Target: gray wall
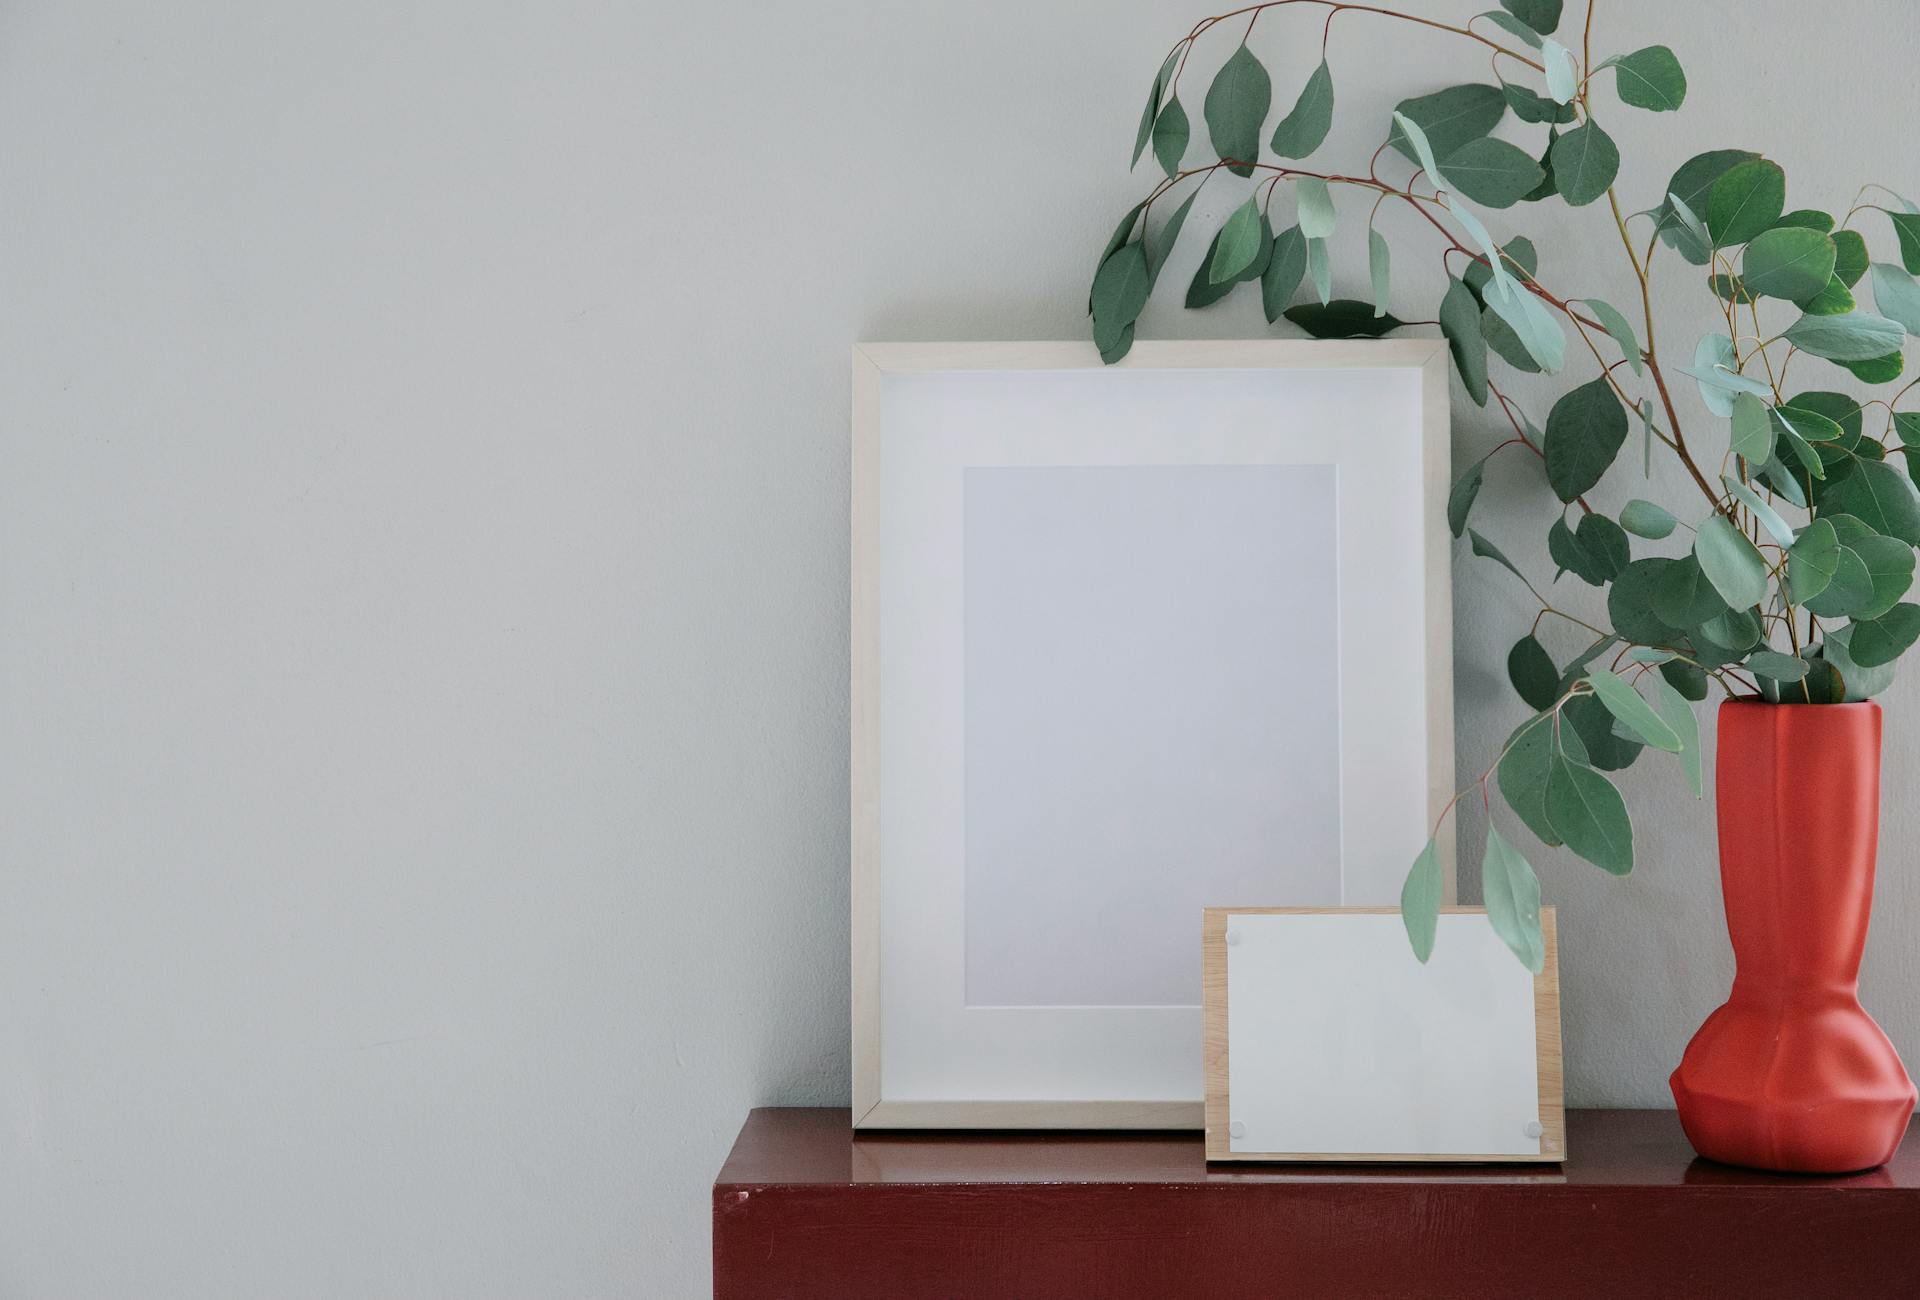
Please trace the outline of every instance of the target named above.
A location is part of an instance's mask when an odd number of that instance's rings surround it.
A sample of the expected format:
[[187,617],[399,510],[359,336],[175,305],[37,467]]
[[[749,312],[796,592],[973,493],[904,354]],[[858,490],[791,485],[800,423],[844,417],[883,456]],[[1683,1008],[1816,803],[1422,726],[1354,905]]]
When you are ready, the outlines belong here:
[[[1140,101],[1161,53],[1202,9],[1148,0],[670,4],[662,0],[14,3],[0,8],[0,1100],[0,1295],[30,1297],[699,1295],[707,1284],[706,1188],[747,1106],[846,1100],[847,345],[852,339],[1077,338],[1093,252],[1138,187],[1123,167]],[[1672,44],[1693,78],[1682,116],[1612,112],[1638,207],[1696,147],[1761,144],[1788,168],[1796,202],[1843,207],[1865,179],[1920,192],[1905,109],[1917,31],[1899,0],[1713,2],[1604,0],[1601,45]],[[1561,921],[1572,1100],[1663,1106],[1665,1072],[1728,978],[1709,819],[1663,762],[1630,776],[1643,866],[1623,883],[1555,854],[1539,861]],[[1920,889],[1914,878],[1920,685],[1891,693],[1886,844],[1866,997],[1903,1049],[1920,1055]],[[1349,14],[1333,32],[1342,126],[1323,157],[1363,165],[1395,98],[1486,73],[1445,37]],[[1500,667],[1530,612],[1497,572],[1459,567],[1459,767],[1478,771],[1516,716]],[[1625,302],[1628,280],[1602,211],[1530,213],[1552,283]],[[1550,513],[1535,469],[1511,457],[1491,475],[1486,529],[1533,557]],[[1142,323],[1144,336],[1264,334],[1251,301],[1190,317],[1167,294]],[[1315,57],[1317,15],[1264,18],[1257,35],[1289,94]],[[1432,313],[1433,243],[1392,213],[1404,314]],[[1670,258],[1659,294],[1681,351],[1709,321],[1709,303]],[[1491,420],[1463,409],[1461,453],[1493,445]],[[1356,237],[1339,262],[1342,289],[1365,292]],[[1484,0],[1433,0],[1419,10],[1464,19]],[[1612,506],[1640,486],[1620,470],[1599,495]]]

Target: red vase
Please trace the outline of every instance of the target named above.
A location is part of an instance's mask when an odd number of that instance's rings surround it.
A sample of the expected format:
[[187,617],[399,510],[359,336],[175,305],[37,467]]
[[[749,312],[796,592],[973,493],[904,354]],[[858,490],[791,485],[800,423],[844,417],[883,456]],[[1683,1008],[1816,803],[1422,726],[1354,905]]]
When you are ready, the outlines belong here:
[[1697,1030],[1670,1082],[1685,1132],[1699,1155],[1731,1164],[1789,1172],[1838,1173],[1879,1167],[1896,1151],[1916,1102],[1916,1090],[1894,1047],[1857,1000],[1857,978],[1871,911],[1879,812],[1881,712],[1876,703],[1792,706],[1729,700],[1720,709],[1716,790],[1723,894],[1737,970],[1730,998]]

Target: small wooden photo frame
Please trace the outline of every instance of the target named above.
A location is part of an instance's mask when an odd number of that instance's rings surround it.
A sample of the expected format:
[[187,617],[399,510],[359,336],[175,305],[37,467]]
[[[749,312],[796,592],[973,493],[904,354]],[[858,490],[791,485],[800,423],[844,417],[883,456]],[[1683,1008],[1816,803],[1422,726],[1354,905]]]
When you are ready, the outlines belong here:
[[1527,971],[1499,939],[1481,908],[1443,908],[1429,964],[1415,959],[1396,909],[1207,908],[1203,928],[1207,1159],[1218,1161],[1365,1162],[1556,1162],[1566,1159],[1555,914],[1541,909],[1546,964],[1537,976]]

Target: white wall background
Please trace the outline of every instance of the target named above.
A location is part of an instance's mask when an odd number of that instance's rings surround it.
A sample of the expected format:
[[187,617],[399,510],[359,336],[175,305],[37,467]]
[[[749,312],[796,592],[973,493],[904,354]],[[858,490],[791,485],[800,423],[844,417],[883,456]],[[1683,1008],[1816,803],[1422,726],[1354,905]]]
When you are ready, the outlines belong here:
[[[0,7],[0,1215],[0,1296],[699,1296],[707,1286],[706,1187],[748,1106],[846,1099],[847,345],[853,339],[1076,337],[1096,247],[1138,190],[1124,159],[1158,57],[1204,8],[1155,0],[673,4],[658,0],[12,3]],[[1906,94],[1920,41],[1903,2],[1601,0],[1600,46],[1673,45],[1693,80],[1683,115],[1611,114],[1637,207],[1697,148],[1761,146],[1788,168],[1794,203],[1843,207],[1866,179],[1920,192]],[[1708,813],[1653,761],[1629,777],[1643,866],[1627,883],[1550,853],[1539,860],[1561,917],[1572,1100],[1664,1106],[1666,1070],[1728,979]],[[1920,1057],[1919,683],[1890,694],[1885,852],[1866,996],[1908,1058]],[[1349,14],[1333,30],[1341,125],[1322,157],[1361,166],[1396,98],[1486,73],[1446,37]],[[1501,664],[1531,615],[1500,574],[1460,565],[1460,768],[1479,770],[1516,716]],[[1627,281],[1602,210],[1526,212],[1551,283],[1624,301]],[[1537,561],[1550,507],[1533,468],[1503,458],[1488,485],[1487,531]],[[1173,265],[1143,335],[1265,333],[1252,298],[1191,316],[1174,305],[1200,244]],[[1316,57],[1318,16],[1263,19],[1257,38],[1288,98]],[[1433,246],[1396,213],[1402,314],[1431,315]],[[1709,318],[1705,295],[1671,274],[1660,291],[1683,350]],[[1500,436],[1483,414],[1463,409],[1457,446],[1475,454]],[[1363,294],[1355,208],[1338,278]],[[1462,19],[1487,3],[1429,0],[1417,10]],[[1614,506],[1639,486],[1620,470],[1599,495]]]

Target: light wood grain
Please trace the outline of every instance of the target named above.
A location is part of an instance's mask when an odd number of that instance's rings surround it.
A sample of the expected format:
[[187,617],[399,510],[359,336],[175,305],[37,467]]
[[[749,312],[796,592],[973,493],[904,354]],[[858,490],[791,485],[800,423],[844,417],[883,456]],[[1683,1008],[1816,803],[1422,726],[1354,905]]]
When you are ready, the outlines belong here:
[[[1204,1113],[1206,1158],[1221,1161],[1351,1163],[1552,1163],[1567,1158],[1557,963],[1557,920],[1553,907],[1540,909],[1546,961],[1541,973],[1534,977],[1535,1039],[1541,1141],[1538,1155],[1387,1153],[1252,1153],[1231,1151],[1229,1131],[1230,1118],[1227,951],[1225,936],[1228,915],[1398,915],[1397,908],[1253,908],[1206,908],[1202,929],[1205,1014],[1204,1045],[1206,1082]],[[1485,915],[1485,908],[1442,907],[1442,914]]]
[[[942,1101],[887,1096],[884,1076],[881,905],[879,655],[881,390],[884,374],[938,371],[1098,370],[1102,367],[1095,349],[1083,342],[866,343],[852,348],[851,639],[851,1024],[853,1125],[857,1128],[970,1128],[1195,1129],[1205,1124],[1205,1103],[1198,1098],[1143,1101]],[[1418,368],[1422,373],[1424,565],[1428,628],[1425,735],[1429,770],[1428,821],[1437,822],[1453,790],[1451,544],[1444,519],[1449,479],[1448,346],[1440,339],[1344,340],[1142,340],[1119,368],[1172,370]],[[1446,900],[1456,897],[1453,841],[1439,837]]]

